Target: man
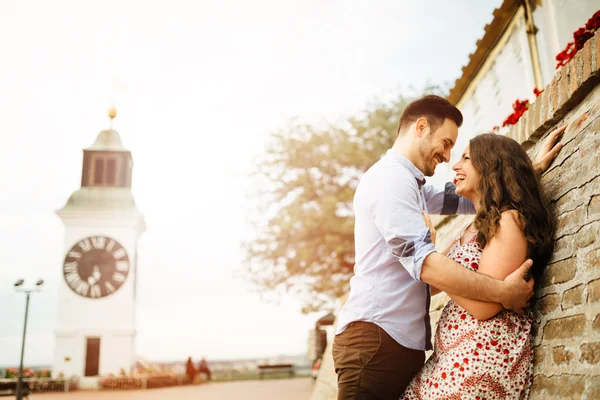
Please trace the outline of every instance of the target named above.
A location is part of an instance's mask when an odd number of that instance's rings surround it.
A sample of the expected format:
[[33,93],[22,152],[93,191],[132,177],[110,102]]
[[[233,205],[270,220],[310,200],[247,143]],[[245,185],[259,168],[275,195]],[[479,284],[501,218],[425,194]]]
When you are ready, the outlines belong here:
[[[338,399],[398,399],[408,384],[425,363],[425,350],[432,349],[429,316],[430,285],[441,290],[477,300],[500,303],[506,308],[521,313],[533,294],[533,281],[522,279],[532,264],[529,259],[503,282],[471,271],[435,251],[422,212],[445,215],[475,213],[471,202],[456,195],[454,184],[447,184],[443,192],[425,184],[425,176],[432,176],[437,164],[450,161],[450,152],[454,145],[463,119],[461,112],[444,98],[430,95],[412,102],[404,110],[399,120],[397,138],[391,150],[365,173],[356,191],[354,199],[356,264],[349,297],[340,314],[333,350],[335,368],[338,375]],[[552,134],[538,158],[536,170],[545,170],[562,146],[551,147],[562,128]]]

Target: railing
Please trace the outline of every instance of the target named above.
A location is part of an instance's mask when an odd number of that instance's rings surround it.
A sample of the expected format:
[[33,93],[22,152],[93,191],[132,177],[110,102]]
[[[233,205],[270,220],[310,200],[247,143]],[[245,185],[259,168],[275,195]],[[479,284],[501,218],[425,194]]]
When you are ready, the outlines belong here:
[[161,374],[156,374],[154,375],[148,375],[128,377],[114,376],[116,377],[104,377],[99,379],[99,387],[103,390],[120,390],[143,389],[148,389],[184,385],[188,385],[194,383],[185,375]]
[[[68,392],[77,389],[77,379],[70,379],[38,378],[23,378],[24,385],[29,387],[31,393],[61,392]],[[0,383],[16,383],[18,379],[0,379]]]

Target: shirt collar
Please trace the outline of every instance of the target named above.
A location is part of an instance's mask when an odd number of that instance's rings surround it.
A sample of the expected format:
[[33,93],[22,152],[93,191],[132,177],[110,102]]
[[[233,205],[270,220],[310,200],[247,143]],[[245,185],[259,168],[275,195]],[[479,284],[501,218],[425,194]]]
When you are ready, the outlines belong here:
[[390,157],[401,164],[411,172],[414,176],[420,189],[424,185],[426,181],[423,173],[409,160],[406,157],[390,148],[385,155]]

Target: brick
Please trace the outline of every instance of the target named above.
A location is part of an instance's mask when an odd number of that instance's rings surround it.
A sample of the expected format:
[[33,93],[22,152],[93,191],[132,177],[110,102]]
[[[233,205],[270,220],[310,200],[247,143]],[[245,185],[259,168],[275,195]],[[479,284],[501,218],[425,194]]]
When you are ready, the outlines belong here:
[[577,315],[553,320],[549,321],[544,328],[543,337],[544,340],[564,339],[577,338],[583,333],[586,323],[586,317],[582,314]]
[[600,29],[598,29],[593,40],[595,40],[596,45],[595,47],[596,61],[596,65],[594,71],[594,72],[599,70],[600,68],[600,59],[597,58],[600,57]]
[[580,400],[585,389],[586,376],[582,375],[566,374],[554,375],[549,377],[544,375],[535,375],[531,391],[531,399],[547,399],[551,398],[566,399],[575,399]]
[[541,314],[545,315],[553,311],[558,308],[559,302],[559,298],[558,294],[550,294],[543,297],[538,300],[537,307]]
[[596,342],[597,343],[585,343],[580,346],[581,357],[580,358],[580,362],[585,362],[589,364],[597,364],[600,360],[600,343]]
[[591,76],[592,68],[592,43],[587,43],[582,50],[583,57],[582,76],[582,82],[584,82]]
[[590,215],[600,215],[600,195],[596,195],[591,198],[589,205],[588,203],[587,214]]
[[[599,206],[600,200],[600,196],[596,199],[592,199],[590,203],[590,194],[597,191],[593,189],[600,187],[600,175],[599,175],[584,186],[570,191],[555,203],[553,211],[554,215],[558,215],[573,210],[577,207],[588,204],[588,215],[600,215],[600,213],[593,214],[592,212]],[[560,172],[558,168],[557,168],[550,172]]]
[[567,363],[567,364],[574,358],[574,354],[573,352],[569,350],[565,350],[565,346],[555,346],[557,347],[553,347],[553,360],[556,365],[564,364]]
[[596,331],[600,332],[600,315],[597,315],[594,320],[593,325],[592,323],[592,328],[595,332]]
[[575,210],[562,214],[557,217],[557,232],[560,232],[561,235],[567,234],[571,234],[577,231],[586,221],[587,216],[587,212],[586,207],[582,206],[575,209]]
[[588,285],[588,301],[590,304],[600,302],[600,279],[590,282]]
[[540,112],[539,121],[540,125],[544,124],[549,118],[548,114],[549,104],[548,106],[549,97],[548,88],[546,88],[542,94],[537,98],[536,102],[540,102]]
[[533,119],[532,127],[533,127],[531,131],[530,130],[530,134],[532,133],[539,128],[544,121],[541,120],[541,111],[542,103],[540,97],[538,97],[533,105],[533,116],[532,121]]
[[519,122],[523,122],[519,125],[519,128],[517,134],[520,142],[522,142],[528,137],[529,137],[528,127],[529,117],[529,113],[527,110],[521,117]]
[[575,240],[577,247],[582,248],[586,247],[590,245],[595,242],[598,237],[600,228],[600,223],[593,223],[588,225],[587,225],[580,229],[575,235]]
[[580,116],[579,116],[577,120],[570,124],[570,128],[575,131],[578,131],[579,129],[582,125],[589,117],[589,113],[584,113]]
[[574,257],[576,254],[573,236],[564,237],[560,239],[555,242],[554,253],[551,260],[556,261]]
[[581,86],[582,80],[582,52],[580,51],[576,53],[574,58],[570,61],[568,65],[569,69],[569,88],[568,97],[572,96],[575,91]]
[[566,282],[574,278],[577,270],[576,263],[576,258],[571,258],[555,263],[548,265],[544,271],[541,280],[541,287],[546,287],[553,284],[558,284]]
[[534,365],[536,365],[543,364],[547,356],[548,350],[547,351],[547,346],[536,346],[534,349]]
[[569,63],[561,68],[561,77],[557,88],[558,92],[558,102],[556,110],[562,106],[566,101],[569,97]]
[[510,126],[510,127],[506,135],[511,138],[519,142],[521,142],[521,141],[518,135],[519,134],[520,126],[523,123],[522,118],[520,118],[515,125]]
[[549,99],[549,103],[548,103],[551,107],[547,117],[551,118],[557,110],[558,105],[560,81],[562,78],[562,72],[564,69],[564,67],[560,67],[562,68],[556,74],[551,84],[548,88],[550,90]]
[[587,271],[597,272],[600,268],[600,249],[593,249],[584,255],[581,259],[582,270],[583,269]]
[[584,398],[591,399],[600,399],[600,376],[597,375],[589,378],[589,389]]
[[571,289],[565,291],[563,295],[562,306],[562,310],[567,310],[575,306],[582,304],[583,302],[584,285],[579,285]]
[[529,104],[529,108],[527,111],[527,125],[525,128],[526,131],[522,141],[524,141],[528,139],[536,128],[535,123],[535,116],[534,109],[535,103],[531,104]]

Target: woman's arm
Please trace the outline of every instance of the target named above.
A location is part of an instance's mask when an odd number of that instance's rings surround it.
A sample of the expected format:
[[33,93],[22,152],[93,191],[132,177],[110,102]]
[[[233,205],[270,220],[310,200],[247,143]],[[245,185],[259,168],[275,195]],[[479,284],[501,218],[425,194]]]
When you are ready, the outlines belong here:
[[[478,272],[485,274],[496,279],[502,280],[520,266],[526,258],[527,254],[527,241],[520,227],[517,219],[519,214],[514,210],[510,210],[502,213],[498,229],[493,239],[488,242],[481,256]],[[491,318],[500,312],[503,308],[501,304],[473,300],[448,293],[449,296],[459,305],[476,318],[481,321]]]

